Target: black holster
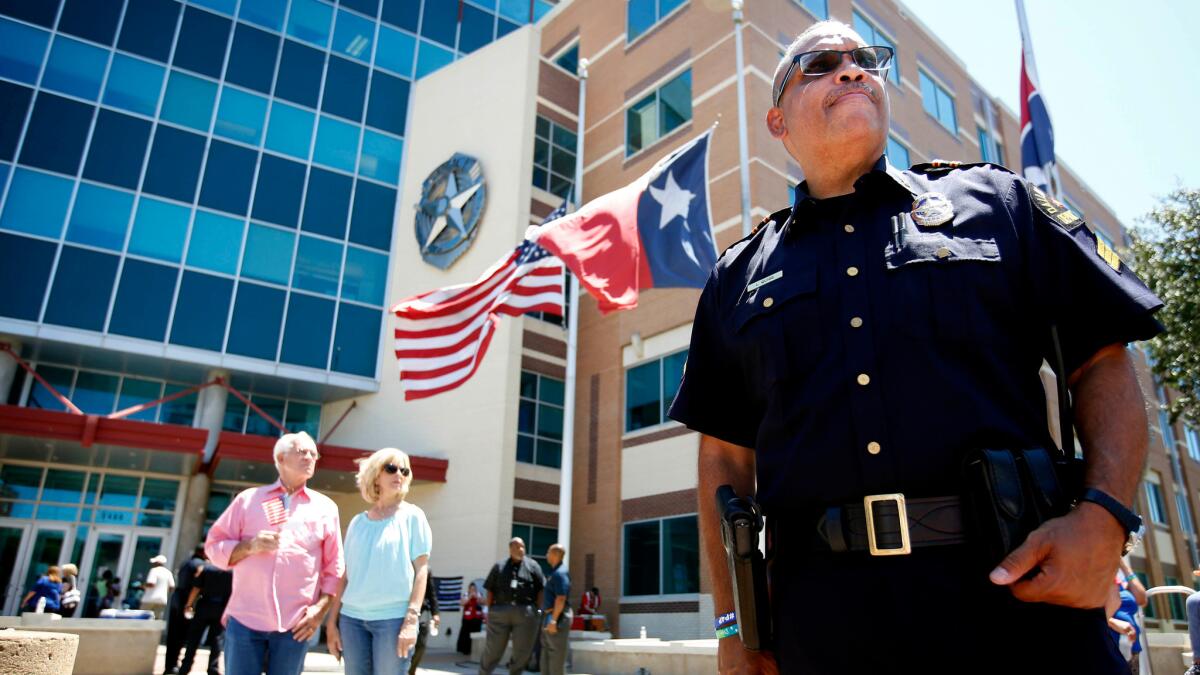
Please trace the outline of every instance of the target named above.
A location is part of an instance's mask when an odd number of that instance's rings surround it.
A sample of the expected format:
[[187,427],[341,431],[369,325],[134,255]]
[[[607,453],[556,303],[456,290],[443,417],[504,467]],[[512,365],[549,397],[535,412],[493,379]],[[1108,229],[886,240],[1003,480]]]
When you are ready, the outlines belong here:
[[727,554],[728,569],[732,585],[740,638],[747,649],[756,651],[770,648],[773,634],[765,557],[759,549],[759,537],[764,528],[764,520],[761,510],[751,497],[738,497],[730,485],[722,485],[716,492],[717,507],[721,515],[722,540]]

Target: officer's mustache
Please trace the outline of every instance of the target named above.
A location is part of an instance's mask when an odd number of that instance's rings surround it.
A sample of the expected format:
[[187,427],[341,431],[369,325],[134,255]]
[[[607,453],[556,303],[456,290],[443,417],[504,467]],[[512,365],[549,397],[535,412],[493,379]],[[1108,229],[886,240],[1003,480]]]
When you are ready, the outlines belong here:
[[824,102],[826,107],[830,106],[839,99],[845,95],[856,92],[864,93],[871,100],[877,103],[879,100],[878,92],[869,84],[865,82],[853,82],[842,86],[830,93],[826,98]]

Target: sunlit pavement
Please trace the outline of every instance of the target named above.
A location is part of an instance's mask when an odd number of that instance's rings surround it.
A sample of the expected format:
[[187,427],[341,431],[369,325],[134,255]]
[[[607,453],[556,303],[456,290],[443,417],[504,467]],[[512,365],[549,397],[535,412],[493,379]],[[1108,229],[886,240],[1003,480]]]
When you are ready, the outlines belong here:
[[[478,673],[478,664],[467,660],[467,657],[457,652],[447,651],[427,651],[417,672],[428,675]],[[342,665],[331,655],[322,651],[310,651],[305,660],[304,674],[329,673],[343,673]],[[191,672],[200,675],[207,673],[209,651],[202,647],[198,651]],[[154,675],[159,675],[164,672],[165,647],[160,645],[157,654]],[[497,668],[496,672],[508,673],[506,669]]]

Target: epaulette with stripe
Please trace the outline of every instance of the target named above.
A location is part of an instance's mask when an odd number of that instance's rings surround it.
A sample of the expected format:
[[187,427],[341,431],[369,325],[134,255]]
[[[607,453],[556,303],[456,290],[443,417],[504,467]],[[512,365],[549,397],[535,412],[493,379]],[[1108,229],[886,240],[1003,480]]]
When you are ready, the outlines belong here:
[[750,234],[734,242],[723,251],[721,257],[732,248],[738,244],[754,237],[764,227],[770,224],[784,222],[792,211],[792,207],[789,207],[773,213],[762,220],[752,228]]
[[1009,173],[1015,173],[1010,169],[1000,164],[992,162],[963,162],[955,160],[949,160],[935,159],[928,162],[913,165],[909,170],[914,172],[923,173],[934,173],[950,171],[954,169],[974,167],[975,166],[987,166],[999,169]]

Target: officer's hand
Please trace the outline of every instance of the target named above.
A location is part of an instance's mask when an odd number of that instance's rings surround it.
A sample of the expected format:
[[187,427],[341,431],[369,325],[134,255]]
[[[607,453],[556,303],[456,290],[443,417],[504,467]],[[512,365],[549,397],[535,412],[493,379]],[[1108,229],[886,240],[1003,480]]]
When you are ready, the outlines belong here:
[[[1080,608],[1095,608],[1103,606],[1112,586],[1114,572],[1117,568],[1126,534],[1114,518],[1100,506],[1084,501],[1066,516],[1050,519],[1032,533],[1022,545],[1008,555],[989,576],[993,583],[1009,586],[1015,598],[1028,602],[1042,602]],[[1028,579],[1023,577],[1036,568],[1037,572]]]
[[736,637],[722,638],[718,643],[718,672],[722,675],[778,675],[779,671],[773,654],[764,651],[756,652],[745,649],[740,639]]

